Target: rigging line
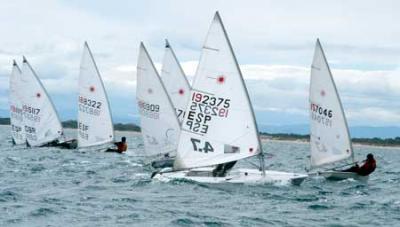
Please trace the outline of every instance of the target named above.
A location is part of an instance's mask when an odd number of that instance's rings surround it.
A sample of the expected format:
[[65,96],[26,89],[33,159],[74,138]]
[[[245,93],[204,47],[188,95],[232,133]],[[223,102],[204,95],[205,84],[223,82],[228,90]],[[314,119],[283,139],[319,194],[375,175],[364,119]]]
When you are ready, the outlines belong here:
[[248,159],[245,159],[246,162],[252,165],[258,169],[260,169],[262,168],[258,165],[254,163]]
[[352,165],[364,162],[367,160],[363,160],[361,161],[356,161],[349,163],[347,163],[347,164],[336,167],[330,168],[328,169],[324,169],[325,171],[330,170],[337,170],[337,169]]

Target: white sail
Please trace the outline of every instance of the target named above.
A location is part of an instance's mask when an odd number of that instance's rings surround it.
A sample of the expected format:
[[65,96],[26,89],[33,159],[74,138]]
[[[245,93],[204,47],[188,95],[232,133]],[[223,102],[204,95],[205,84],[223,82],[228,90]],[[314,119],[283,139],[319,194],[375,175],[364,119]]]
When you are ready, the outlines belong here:
[[39,79],[26,59],[24,57],[23,62],[21,84],[20,90],[23,91],[22,107],[24,116],[25,132],[27,141],[30,146],[40,146],[59,139],[63,136],[63,129],[57,113],[53,104],[45,89]]
[[189,103],[186,110],[186,115],[182,126],[182,130],[179,142],[177,157],[174,164],[174,169],[182,169],[215,165],[241,159],[259,154],[261,152],[261,148],[253,111],[244,82],[230,43],[218,12],[217,11],[209,29],[193,84]]
[[11,130],[12,138],[15,144],[26,144],[26,139],[24,129],[23,115],[21,89],[21,82],[20,82],[22,74],[20,69],[14,60],[12,70],[10,78],[9,91],[9,96],[10,116]]
[[165,52],[164,56],[162,69],[161,76],[162,81],[175,108],[178,119],[180,123],[184,120],[185,112],[190,95],[190,86],[184,73],[182,69],[170,44],[166,40]]
[[141,42],[137,67],[137,88],[136,95],[141,121],[141,132],[144,140],[146,156],[155,156],[163,154],[168,154],[175,157],[176,153],[178,139],[180,132],[180,126],[174,109],[171,101],[163,84],[143,43]]
[[114,139],[114,130],[110,108],[107,96],[101,77],[95,62],[87,43],[85,41],[83,55],[81,61],[79,79],[78,115],[78,148],[96,146],[111,143]]
[[352,146],[346,120],[341,102],[330,70],[319,40],[317,40],[313,62],[311,68],[310,93],[310,127],[311,165],[313,167],[331,163],[349,158],[352,154]]

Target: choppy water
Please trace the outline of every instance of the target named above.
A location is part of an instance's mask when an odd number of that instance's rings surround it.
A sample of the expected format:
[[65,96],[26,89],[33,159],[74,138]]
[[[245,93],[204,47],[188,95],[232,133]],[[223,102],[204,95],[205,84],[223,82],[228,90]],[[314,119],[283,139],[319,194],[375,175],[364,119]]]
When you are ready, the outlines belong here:
[[[143,159],[138,156],[142,150],[141,139],[136,133],[126,133],[130,147],[128,153],[123,155],[111,153],[88,152],[84,153],[76,151],[51,148],[17,149],[11,146],[8,127],[0,126],[0,226],[163,226],[291,226],[400,226],[400,149],[385,149],[365,147],[355,147],[356,153],[360,160],[369,152],[373,152],[377,158],[378,168],[367,184],[349,180],[338,182],[328,182],[321,179],[306,180],[300,187],[292,186],[262,185],[209,185],[190,182],[177,182],[167,183],[153,182],[149,180],[150,170],[142,166]],[[263,145],[270,154],[266,159],[269,169],[304,172],[309,148],[307,144],[284,142],[271,142]]]

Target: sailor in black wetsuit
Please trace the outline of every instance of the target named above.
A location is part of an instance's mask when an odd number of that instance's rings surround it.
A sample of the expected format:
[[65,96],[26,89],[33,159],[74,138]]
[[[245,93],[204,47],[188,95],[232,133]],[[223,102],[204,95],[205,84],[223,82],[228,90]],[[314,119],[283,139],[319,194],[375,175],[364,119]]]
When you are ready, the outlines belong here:
[[113,144],[117,147],[115,148],[110,148],[105,152],[112,152],[123,153],[127,151],[127,146],[126,137],[122,137],[120,142],[116,142]]
[[213,171],[212,170],[213,177],[225,177],[227,172],[232,169],[234,165],[235,165],[237,161],[233,161],[226,163],[217,165]]
[[166,153],[162,159],[151,162],[151,166],[156,169],[160,169],[169,167],[173,167],[174,159],[169,156],[169,153]]

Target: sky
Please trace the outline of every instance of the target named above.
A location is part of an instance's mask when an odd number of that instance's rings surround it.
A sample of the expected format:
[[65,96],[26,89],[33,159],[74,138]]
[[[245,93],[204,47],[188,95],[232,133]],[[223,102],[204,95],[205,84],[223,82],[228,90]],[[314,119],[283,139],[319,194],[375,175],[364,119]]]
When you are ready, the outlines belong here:
[[79,67],[84,41],[88,42],[97,63],[109,96],[114,122],[138,122],[138,117],[135,98],[136,80],[136,65],[140,41],[144,42],[156,65],[160,70],[164,47],[164,39],[168,39],[190,81],[195,72],[204,40],[215,11],[220,12],[243,74],[259,124],[268,125],[285,125],[308,124],[308,95],[310,70],[316,38],[320,38],[336,82],[350,126],[400,126],[400,24],[400,1],[380,0],[328,0],[324,1],[314,0],[295,1],[283,0],[226,1],[210,0],[195,1],[173,0],[168,1],[78,0],[13,0],[0,3],[0,27],[2,31],[0,37],[0,116],[8,116],[8,81],[13,59],[21,63],[23,54],[27,58],[47,89],[62,120],[76,119],[77,112],[76,107]]

